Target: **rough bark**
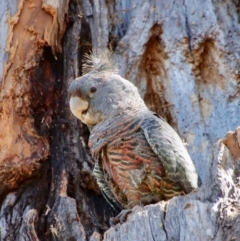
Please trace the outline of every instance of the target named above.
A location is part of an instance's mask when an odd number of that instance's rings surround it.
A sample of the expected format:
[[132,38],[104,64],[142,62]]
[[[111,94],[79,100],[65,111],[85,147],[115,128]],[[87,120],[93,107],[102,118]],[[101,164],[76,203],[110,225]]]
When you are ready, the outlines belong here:
[[[0,138],[0,199],[1,203],[0,220],[1,240],[158,240],[240,240],[239,226],[240,222],[239,191],[239,130],[228,134],[218,145],[213,145],[230,130],[234,130],[239,124],[238,114],[240,110],[239,92],[239,65],[240,47],[239,2],[234,0],[223,2],[207,0],[203,3],[195,0],[127,1],[72,0],[66,1],[42,0],[1,2],[0,9]],[[91,174],[92,161],[87,148],[88,130],[70,114],[68,104],[67,89],[70,81],[81,74],[81,63],[83,54],[93,48],[108,46],[113,48],[118,60],[120,74],[134,83],[138,88],[149,108],[160,114],[173,126],[187,143],[187,147],[204,185],[191,194],[144,207],[136,207],[129,216],[126,223],[111,228],[107,231],[109,217],[116,215],[102,197],[94,179]]]

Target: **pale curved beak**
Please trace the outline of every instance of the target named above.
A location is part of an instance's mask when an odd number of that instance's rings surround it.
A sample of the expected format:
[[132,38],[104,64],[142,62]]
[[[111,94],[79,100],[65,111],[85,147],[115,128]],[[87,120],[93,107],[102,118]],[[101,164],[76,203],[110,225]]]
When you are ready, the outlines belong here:
[[88,109],[89,105],[87,101],[83,100],[76,96],[70,98],[70,107],[71,111],[73,114],[75,116],[83,122],[84,122],[84,116],[83,118],[84,111],[85,113]]
[[79,119],[85,124],[89,126],[93,126],[97,124],[99,119],[99,114],[94,114],[89,106],[89,102],[80,98],[76,96],[70,98],[70,107],[71,111],[75,117],[76,116]]

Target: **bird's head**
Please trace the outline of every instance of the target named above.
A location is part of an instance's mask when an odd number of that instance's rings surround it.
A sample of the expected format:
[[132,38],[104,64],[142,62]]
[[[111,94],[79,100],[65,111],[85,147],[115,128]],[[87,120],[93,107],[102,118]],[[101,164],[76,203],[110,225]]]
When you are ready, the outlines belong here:
[[130,82],[117,74],[116,59],[109,50],[103,48],[100,50],[95,50],[89,55],[85,55],[85,59],[83,61],[83,76],[76,79],[72,82],[69,88],[70,102],[70,108],[73,114],[90,128],[90,129],[97,124],[103,122],[123,113],[126,113],[128,109],[133,114],[132,110],[143,109],[146,107],[138,92],[137,88]]
[[70,96],[70,108],[73,114],[84,123],[90,127],[93,127],[97,124],[105,121],[112,117],[116,116],[126,111],[126,109],[132,109],[142,107],[146,107],[143,101],[139,95],[137,88],[131,83],[117,74],[105,71],[101,72],[94,72],[94,71],[85,75],[74,80],[71,84],[68,91]]

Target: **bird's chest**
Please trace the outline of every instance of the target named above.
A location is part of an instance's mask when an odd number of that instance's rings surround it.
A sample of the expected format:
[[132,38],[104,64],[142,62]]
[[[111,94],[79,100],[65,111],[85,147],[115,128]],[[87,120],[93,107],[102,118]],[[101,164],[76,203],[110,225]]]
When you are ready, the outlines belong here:
[[103,149],[102,153],[103,167],[112,177],[114,181],[120,185],[124,185],[131,184],[131,186],[138,187],[143,181],[151,170],[151,168],[156,160],[156,157],[149,146],[143,135],[140,131],[133,133],[129,132],[125,137],[117,138]]
[[141,131],[139,127],[133,126],[130,128],[118,128],[118,130],[114,129],[103,132],[94,138],[90,139],[92,140],[90,147],[92,154],[96,160],[100,158],[102,165],[103,169],[107,174],[109,178],[109,182],[113,181],[115,183],[122,189],[134,188],[138,188],[150,174],[152,172],[159,170],[160,163],[156,156],[153,152],[146,140],[145,136]]
[[133,142],[137,138],[136,133],[140,132],[140,128],[142,123],[141,119],[132,120],[125,117],[124,118],[121,116],[119,116],[114,119],[110,121],[100,125],[95,126],[91,133],[88,144],[92,155],[95,159],[100,153],[102,149],[118,147],[118,148],[122,147],[121,148],[127,144],[132,140]]

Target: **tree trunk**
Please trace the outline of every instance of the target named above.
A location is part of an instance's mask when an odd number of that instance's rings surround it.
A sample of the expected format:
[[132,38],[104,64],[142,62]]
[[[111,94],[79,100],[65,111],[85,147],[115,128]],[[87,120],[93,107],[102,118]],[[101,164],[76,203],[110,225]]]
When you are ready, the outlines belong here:
[[[239,170],[240,150],[240,130],[235,128],[239,125],[240,99],[239,73],[240,50],[239,2],[234,0],[223,2],[207,0],[203,2],[193,0],[127,1],[71,0],[67,1],[47,0],[17,0],[9,2],[3,1],[0,6],[0,98],[0,240],[89,240],[93,241],[106,240],[185,240],[240,240]],[[120,74],[135,84],[148,107],[164,117],[177,131],[185,142],[203,183],[202,187],[189,195],[176,197],[168,201],[143,207],[135,207],[125,223],[109,228],[108,220],[117,214],[103,198],[92,174],[93,163],[87,145],[89,131],[69,111],[67,91],[70,82],[82,74],[81,66],[82,56],[93,48],[102,48],[107,46],[111,47],[116,55]],[[228,131],[237,129],[220,141]]]

